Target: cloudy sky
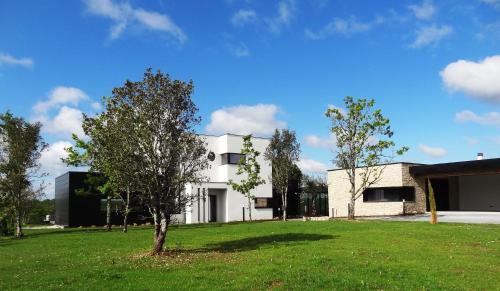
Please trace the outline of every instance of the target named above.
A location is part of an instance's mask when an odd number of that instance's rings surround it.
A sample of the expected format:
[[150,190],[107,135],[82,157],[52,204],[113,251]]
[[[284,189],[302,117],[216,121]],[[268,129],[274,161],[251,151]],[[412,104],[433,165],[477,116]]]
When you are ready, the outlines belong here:
[[[7,1],[0,2],[0,111],[8,110],[29,120],[43,122],[43,136],[51,147],[42,156],[43,169],[50,174],[48,181],[67,170],[60,161],[66,147],[71,144],[70,133],[81,134],[81,113],[99,113],[101,96],[109,96],[113,87],[120,86],[126,79],[139,80],[147,67],[158,69],[178,79],[195,81],[194,98],[204,122],[197,130],[201,133],[252,133],[259,136],[269,136],[275,128],[290,128],[297,131],[302,147],[301,169],[308,172],[321,172],[332,166],[334,139],[329,133],[329,122],[323,115],[328,106],[342,107],[343,96],[374,98],[377,106],[391,119],[397,144],[409,146],[411,150],[400,160],[427,163],[474,159],[477,152],[484,152],[486,157],[500,157],[500,0],[384,1],[284,0],[280,1],[234,0],[208,1],[120,1],[114,0],[56,1]],[[54,196],[49,186],[48,197]]]

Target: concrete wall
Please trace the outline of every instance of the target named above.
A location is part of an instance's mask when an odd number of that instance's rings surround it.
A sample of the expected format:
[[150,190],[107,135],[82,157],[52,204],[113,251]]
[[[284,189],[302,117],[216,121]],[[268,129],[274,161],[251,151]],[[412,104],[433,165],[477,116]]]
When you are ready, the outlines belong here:
[[459,209],[467,211],[500,211],[500,174],[494,174],[490,175],[461,176],[458,178],[459,190]]
[[[425,202],[424,181],[415,179],[409,175],[409,164],[396,163],[378,167],[384,167],[383,173],[380,180],[370,187],[386,187],[409,186],[415,187],[416,202],[407,202],[405,212],[408,213],[421,213],[425,212]],[[328,171],[329,213],[329,217],[347,217],[348,213],[348,205],[350,202],[350,185],[347,173],[345,170]],[[403,213],[403,202],[363,202],[362,194],[355,202],[355,216],[362,216],[398,215]],[[360,177],[358,174],[356,184],[360,184]]]

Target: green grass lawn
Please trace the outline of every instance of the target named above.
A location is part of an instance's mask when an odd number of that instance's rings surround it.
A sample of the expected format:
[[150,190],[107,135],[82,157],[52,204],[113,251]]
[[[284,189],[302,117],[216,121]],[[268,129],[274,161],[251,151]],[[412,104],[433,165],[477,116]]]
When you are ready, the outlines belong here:
[[29,230],[24,240],[0,238],[0,290],[13,289],[117,289],[295,289],[299,290],[318,289],[403,289],[407,290],[438,289],[467,289],[500,290],[500,225],[431,224],[417,222],[345,221],[311,222],[293,221],[289,222],[263,222],[228,224],[186,225],[172,228],[168,238],[168,247],[173,250],[170,255],[157,258],[146,256],[152,242],[152,228],[134,227],[126,235],[119,230],[108,232],[98,228],[55,230]]

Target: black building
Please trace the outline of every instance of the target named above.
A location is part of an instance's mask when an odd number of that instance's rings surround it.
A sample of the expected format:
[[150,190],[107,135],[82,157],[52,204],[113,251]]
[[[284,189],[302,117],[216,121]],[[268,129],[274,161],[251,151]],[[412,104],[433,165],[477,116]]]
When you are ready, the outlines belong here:
[[[86,226],[101,226],[106,224],[106,196],[96,191],[92,191],[88,184],[88,177],[95,174],[84,172],[75,172],[71,171],[55,178],[55,202],[56,206],[55,217],[55,224],[71,227]],[[137,201],[132,201],[131,205],[132,211],[129,215],[128,221],[131,223],[141,223],[148,222],[148,215]],[[121,199],[117,198],[113,198],[111,202],[112,209],[111,222],[114,225],[121,225],[123,222],[122,210],[123,204]]]

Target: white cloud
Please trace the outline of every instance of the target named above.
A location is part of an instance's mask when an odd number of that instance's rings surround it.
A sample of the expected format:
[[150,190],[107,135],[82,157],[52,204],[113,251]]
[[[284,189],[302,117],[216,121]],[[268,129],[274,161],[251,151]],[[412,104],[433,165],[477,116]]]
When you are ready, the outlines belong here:
[[329,149],[333,149],[336,145],[336,140],[334,135],[331,135],[327,137],[322,137],[315,135],[308,135],[305,137],[305,141],[308,146],[319,148]]
[[49,97],[47,101],[43,101],[37,102],[33,109],[37,114],[42,114],[53,108],[66,104],[68,104],[76,106],[80,102],[84,100],[88,100],[89,98],[86,93],[77,88],[60,86],[55,88],[49,93]]
[[217,110],[212,113],[210,123],[205,127],[208,134],[222,134],[226,133],[241,134],[252,134],[269,135],[273,133],[276,128],[282,128],[286,127],[286,123],[284,121],[278,120],[276,115],[279,113],[279,107],[273,104],[258,104],[253,106],[245,105],[240,105],[232,107],[227,107]]
[[413,12],[416,18],[423,20],[428,20],[432,18],[435,14],[437,12],[437,8],[433,5],[431,1],[427,0],[425,0],[419,5],[409,5],[408,8],[409,9]]
[[83,101],[91,102],[88,105],[96,110],[96,106],[97,102],[92,102],[86,93],[78,88],[60,86],[55,88],[50,92],[47,100],[38,102],[34,105],[32,109],[34,113],[32,120],[42,122],[42,132],[68,137],[73,133],[83,137],[84,135],[81,125],[83,118],[82,111],[76,107]]
[[444,38],[449,35],[453,32],[453,28],[448,25],[436,26],[435,24],[430,26],[422,27],[416,31],[417,36],[413,43],[409,46],[412,48],[420,48],[429,45],[436,44]]
[[294,0],[279,1],[277,8],[277,14],[275,17],[269,18],[267,20],[268,27],[271,32],[276,34],[280,33],[282,28],[289,25],[294,17],[295,11],[295,4]]
[[348,19],[344,19],[336,18],[331,22],[325,25],[323,28],[316,32],[314,32],[308,29],[305,30],[305,36],[313,40],[317,40],[324,39],[335,34],[341,34],[339,35],[349,36],[353,34],[370,30],[372,27],[372,23],[365,23],[359,22],[355,17],[351,17]]
[[92,102],[90,105],[92,108],[93,109],[97,111],[101,110],[102,108],[101,104],[98,102]]
[[248,48],[245,43],[241,42],[237,44],[236,45],[228,43],[227,45],[230,52],[234,55],[239,58],[244,57],[246,57],[250,55],[250,52]]
[[456,121],[462,123],[470,122],[475,123],[482,125],[488,125],[500,127],[500,113],[498,112],[490,112],[479,115],[469,110],[465,110],[460,112],[456,113],[455,118]]
[[48,175],[38,182],[41,183],[42,181],[45,187],[44,191],[46,198],[53,198],[55,193],[54,192],[54,178],[68,171],[74,169],[74,167],[69,167],[60,160],[68,156],[64,149],[73,145],[67,141],[58,141],[49,145],[49,146],[42,154],[40,158],[41,169],[40,173],[47,173]]
[[297,165],[301,170],[302,171],[308,173],[325,173],[328,169],[326,164],[325,164],[311,159],[301,158],[297,164]]
[[69,142],[65,141],[58,141],[49,145],[48,149],[42,152],[40,159],[41,169],[42,172],[48,173],[49,176],[55,176],[65,172],[68,168],[60,159],[67,157],[67,153],[66,153],[65,149],[73,145]]
[[419,144],[418,149],[423,153],[433,158],[440,158],[445,156],[446,154],[447,156],[447,152],[444,148],[438,147],[433,147],[422,144]]
[[242,26],[248,23],[254,22],[257,21],[257,15],[255,11],[251,9],[240,9],[231,17],[230,22],[235,26]]
[[110,0],[85,0],[87,9],[90,13],[111,19],[114,23],[110,32],[110,38],[113,39],[120,37],[124,30],[129,26],[139,25],[149,29],[168,33],[181,44],[187,40],[187,37],[181,28],[174,23],[168,15],[152,11],[147,11],[141,8],[134,8],[128,2],[115,3]]
[[79,137],[83,137],[84,133],[82,127],[81,128],[83,118],[82,113],[79,109],[63,106],[59,110],[57,115],[52,118],[45,116],[39,119],[43,126],[42,130],[47,133],[54,134],[61,136],[69,136],[73,133],[77,134]]
[[492,6],[496,8],[500,8],[500,0],[480,0],[480,2],[491,5]]
[[329,108],[327,109],[335,109],[339,110],[342,115],[345,115],[346,113],[345,109],[342,108],[331,104],[330,103],[327,107]]
[[4,53],[0,54],[0,65],[4,64],[9,65],[18,66],[22,66],[28,68],[32,68],[34,63],[32,59],[30,58],[17,58],[12,56],[8,54],[2,54]]
[[476,145],[480,143],[479,139],[478,139],[474,137],[466,137],[464,138],[467,144],[472,145]]
[[500,55],[495,55],[484,59],[477,62],[464,60],[459,60],[449,64],[440,72],[441,77],[446,87],[453,92],[457,91],[461,91],[475,99],[492,103],[500,104]]

